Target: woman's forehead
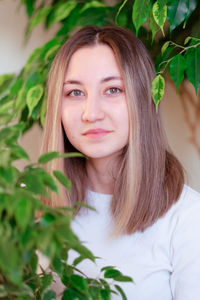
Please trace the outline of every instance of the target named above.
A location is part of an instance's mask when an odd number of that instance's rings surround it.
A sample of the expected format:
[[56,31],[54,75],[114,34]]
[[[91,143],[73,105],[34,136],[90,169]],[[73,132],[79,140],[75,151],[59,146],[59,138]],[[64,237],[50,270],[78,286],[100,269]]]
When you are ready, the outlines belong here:
[[104,44],[99,44],[92,46],[87,46],[80,48],[76,51],[75,51],[70,60],[66,72],[65,76],[65,80],[74,80],[77,75],[83,79],[87,77],[96,77],[100,76],[100,78],[105,77],[111,76],[116,77],[121,77],[120,69],[119,68],[114,54],[112,49],[108,46]]

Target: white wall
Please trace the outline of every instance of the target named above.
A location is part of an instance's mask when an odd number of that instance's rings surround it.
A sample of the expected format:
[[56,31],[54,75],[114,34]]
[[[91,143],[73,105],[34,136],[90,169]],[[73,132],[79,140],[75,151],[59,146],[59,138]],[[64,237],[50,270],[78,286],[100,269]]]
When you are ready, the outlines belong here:
[[[49,31],[44,31],[42,27],[36,28],[33,32],[30,39],[25,46],[23,37],[26,24],[26,15],[23,7],[17,12],[17,6],[20,1],[4,0],[0,2],[0,74],[12,72],[18,72],[24,64],[32,50],[50,39],[57,28],[54,28]],[[162,110],[163,119],[170,145],[174,152],[183,164],[188,174],[188,183],[194,188],[200,191],[200,158],[189,140],[190,136],[190,132],[187,127],[181,103],[182,99],[178,96],[176,96],[174,85],[169,82],[166,88],[166,94],[161,106]],[[37,125],[32,130],[21,139],[21,142],[28,152],[33,160],[34,161],[37,159],[40,147],[41,139],[41,130]],[[198,130],[198,142],[200,145],[200,121],[199,119]],[[194,98],[196,97],[193,88],[187,85]],[[20,165],[23,166],[23,162],[19,162]],[[190,113],[193,113],[191,106]]]

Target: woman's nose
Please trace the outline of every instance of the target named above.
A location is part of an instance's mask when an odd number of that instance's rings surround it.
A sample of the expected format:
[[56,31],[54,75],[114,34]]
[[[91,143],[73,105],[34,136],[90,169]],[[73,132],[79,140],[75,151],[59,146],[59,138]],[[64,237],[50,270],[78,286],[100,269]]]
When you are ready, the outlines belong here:
[[100,101],[102,100],[96,97],[92,96],[88,96],[85,100],[83,106],[82,120],[86,122],[96,122],[94,121],[100,120],[104,118],[104,113],[102,105]]

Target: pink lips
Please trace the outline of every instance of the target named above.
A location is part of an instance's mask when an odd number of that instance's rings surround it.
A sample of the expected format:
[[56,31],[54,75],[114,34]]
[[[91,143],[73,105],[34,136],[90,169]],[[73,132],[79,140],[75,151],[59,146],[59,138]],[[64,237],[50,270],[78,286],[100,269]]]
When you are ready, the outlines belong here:
[[106,135],[112,131],[109,131],[104,129],[98,128],[100,129],[92,129],[87,131],[83,133],[84,136],[94,139],[100,138]]

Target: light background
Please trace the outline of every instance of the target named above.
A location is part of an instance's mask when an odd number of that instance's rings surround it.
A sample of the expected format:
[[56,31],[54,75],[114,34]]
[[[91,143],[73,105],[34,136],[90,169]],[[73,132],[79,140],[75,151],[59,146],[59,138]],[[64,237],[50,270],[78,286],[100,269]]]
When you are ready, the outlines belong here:
[[[25,63],[32,50],[48,41],[53,35],[57,28],[55,27],[47,32],[40,26],[34,30],[27,44],[24,44],[24,32],[27,20],[24,8],[18,8],[19,1],[7,0],[0,0],[0,74],[16,72],[19,72]],[[200,155],[190,141],[191,133],[187,123],[185,114],[182,103],[186,103],[191,97],[197,105],[197,98],[195,94],[194,89],[189,83],[186,83],[186,88],[190,96],[184,94],[177,96],[174,84],[169,80],[168,80],[164,99],[162,101],[161,106],[163,121],[170,146],[185,168],[187,175],[186,181],[190,186],[199,191],[200,191]],[[36,124],[29,132],[22,137],[20,141],[29,154],[32,160],[35,162],[39,154],[42,137],[42,131]],[[193,126],[198,128],[196,136],[198,143],[200,147],[200,114],[198,120],[198,124],[195,125],[195,111],[192,105],[188,106],[190,120]],[[25,162],[18,162],[17,165],[22,168]]]

